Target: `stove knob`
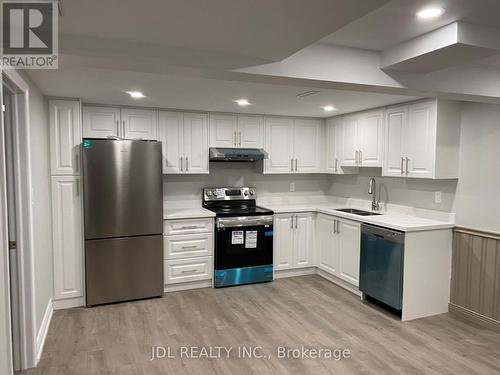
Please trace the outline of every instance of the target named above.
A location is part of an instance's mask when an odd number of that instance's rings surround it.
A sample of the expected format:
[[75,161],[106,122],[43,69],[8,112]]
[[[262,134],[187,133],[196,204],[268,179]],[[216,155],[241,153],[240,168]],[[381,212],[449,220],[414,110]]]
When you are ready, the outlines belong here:
[[255,195],[255,190],[253,189],[250,190],[250,195]]
[[206,195],[210,197],[211,195],[212,197],[212,191],[210,190],[209,189],[206,193]]
[[243,192],[244,196],[248,196],[249,194],[250,193],[246,190]]

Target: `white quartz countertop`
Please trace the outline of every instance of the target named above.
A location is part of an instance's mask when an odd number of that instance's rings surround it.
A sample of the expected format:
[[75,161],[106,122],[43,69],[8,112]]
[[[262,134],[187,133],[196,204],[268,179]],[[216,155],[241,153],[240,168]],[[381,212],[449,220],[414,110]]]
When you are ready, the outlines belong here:
[[430,230],[449,229],[455,226],[454,222],[450,221],[444,221],[432,219],[396,212],[378,211],[382,215],[370,216],[363,216],[337,211],[335,209],[346,208],[354,208],[367,210],[359,207],[351,207],[347,205],[341,205],[334,203],[305,203],[303,204],[289,204],[284,205],[280,204],[263,204],[262,206],[272,210],[277,214],[284,213],[307,212],[316,212],[331,215],[365,223],[384,227],[400,231],[407,232],[426,231]]
[[170,208],[164,209],[164,214],[163,216],[164,220],[177,219],[203,218],[208,218],[215,217],[215,213],[209,210],[205,209],[201,207],[196,208],[194,207],[178,207],[174,208]]

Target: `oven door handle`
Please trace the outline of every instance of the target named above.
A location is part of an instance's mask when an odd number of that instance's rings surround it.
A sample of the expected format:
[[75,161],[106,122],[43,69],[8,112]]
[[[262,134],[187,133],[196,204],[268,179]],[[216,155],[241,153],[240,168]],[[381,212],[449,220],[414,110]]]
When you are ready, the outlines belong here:
[[268,215],[266,216],[235,217],[225,218],[220,218],[216,219],[216,228],[241,227],[256,226],[269,225],[273,225],[273,215]]

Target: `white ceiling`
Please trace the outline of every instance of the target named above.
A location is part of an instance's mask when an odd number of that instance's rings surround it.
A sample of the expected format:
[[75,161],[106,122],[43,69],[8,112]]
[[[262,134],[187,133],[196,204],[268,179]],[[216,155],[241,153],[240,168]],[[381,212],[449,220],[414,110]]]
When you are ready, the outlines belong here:
[[[63,68],[56,71],[30,71],[30,76],[46,95],[81,98],[85,102],[167,108],[282,115],[320,117],[328,117],[344,113],[412,100],[416,97],[323,89],[319,94],[299,99],[297,94],[313,89],[309,87],[303,87],[236,81],[219,80],[175,75],[157,74],[94,68]],[[140,100],[131,99],[124,91],[140,90],[148,97]],[[239,98],[247,98],[253,105],[248,107],[240,107],[232,101]],[[320,107],[326,105],[334,105],[339,111],[326,112]]]
[[349,0],[257,0],[245,1],[223,0],[89,0],[82,1],[62,0],[62,16],[59,21],[61,53],[103,57],[111,53],[130,59],[163,59],[163,63],[172,64],[171,59],[181,65],[208,64],[222,68],[235,68],[280,60],[316,41],[375,9],[390,0],[365,0],[361,2]]
[[[321,40],[325,43],[379,51],[392,47],[398,44],[458,20],[486,26],[500,28],[500,1],[496,0],[393,0],[386,4],[366,15],[354,21]],[[444,15],[437,19],[428,21],[418,20],[415,15],[417,11],[430,6],[440,6],[446,9]]]

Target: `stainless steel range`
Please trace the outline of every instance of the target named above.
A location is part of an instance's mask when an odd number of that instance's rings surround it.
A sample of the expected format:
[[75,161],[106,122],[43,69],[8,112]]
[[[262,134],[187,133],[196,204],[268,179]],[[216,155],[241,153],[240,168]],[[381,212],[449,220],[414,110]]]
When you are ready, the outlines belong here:
[[203,188],[203,207],[216,213],[215,228],[215,254],[214,271],[215,287],[221,287],[253,283],[273,281],[273,211],[260,207],[256,205],[256,189],[249,187],[241,187],[237,188]]

